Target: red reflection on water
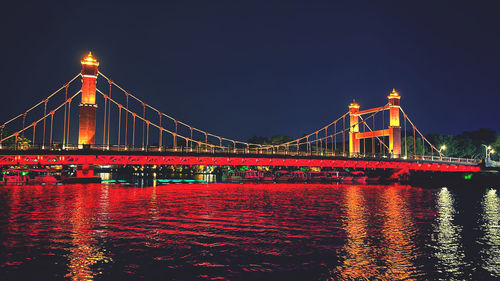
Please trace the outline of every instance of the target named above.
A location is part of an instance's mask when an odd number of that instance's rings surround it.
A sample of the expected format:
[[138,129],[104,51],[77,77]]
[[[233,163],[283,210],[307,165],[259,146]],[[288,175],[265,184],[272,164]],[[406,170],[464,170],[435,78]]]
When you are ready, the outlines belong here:
[[[100,273],[118,266],[120,271],[139,277],[145,274],[143,267],[152,263],[165,264],[157,270],[170,269],[180,271],[188,264],[193,267],[186,274],[194,277],[221,278],[244,272],[269,272],[287,270],[292,271],[314,266],[328,270],[326,265],[344,249],[339,275],[352,278],[376,276],[384,271],[380,259],[390,268],[396,278],[405,278],[404,271],[414,270],[411,261],[412,250],[403,252],[401,247],[411,246],[412,240],[404,233],[412,230],[411,212],[404,194],[405,187],[377,186],[267,184],[183,184],[140,188],[109,185],[92,184],[88,185],[3,187],[8,203],[6,240],[7,258],[2,266],[14,271],[31,256],[22,254],[24,247],[38,248],[41,252],[38,258],[48,255],[59,255],[66,264],[65,276],[75,280],[92,280]],[[386,242],[381,246],[373,242],[372,235],[378,233]],[[381,218],[374,218],[373,208],[381,208]]]

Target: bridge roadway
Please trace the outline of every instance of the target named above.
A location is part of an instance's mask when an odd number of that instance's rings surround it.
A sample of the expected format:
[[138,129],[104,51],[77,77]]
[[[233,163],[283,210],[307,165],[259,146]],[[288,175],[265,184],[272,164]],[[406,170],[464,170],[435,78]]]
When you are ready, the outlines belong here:
[[312,155],[270,154],[219,152],[177,151],[172,150],[160,151],[145,151],[141,150],[127,151],[119,151],[95,149],[83,149],[79,150],[0,150],[0,165],[126,165],[179,165],[252,166],[293,167],[320,167],[366,169],[404,169],[416,171],[455,172],[481,172],[481,164],[470,159],[429,157],[414,159],[400,159],[366,157],[352,158],[354,157]]

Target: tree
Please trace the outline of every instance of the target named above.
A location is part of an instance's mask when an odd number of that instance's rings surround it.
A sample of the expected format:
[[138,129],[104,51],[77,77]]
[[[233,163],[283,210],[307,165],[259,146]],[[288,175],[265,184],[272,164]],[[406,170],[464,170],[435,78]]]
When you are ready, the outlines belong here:
[[257,144],[265,145],[270,144],[270,142],[268,138],[263,136],[254,136],[247,140],[248,143]]
[[[17,146],[18,148],[22,148],[29,147],[31,144],[31,140],[27,139],[23,134],[20,134],[17,138]],[[12,150],[15,146],[15,137],[12,137],[2,142],[2,146],[6,148],[11,148]],[[0,138],[2,139],[6,137],[8,137],[13,134],[12,133],[9,129],[5,128],[1,130]]]
[[276,145],[288,142],[293,140],[293,137],[284,135],[275,135],[270,138],[270,142],[272,145]]

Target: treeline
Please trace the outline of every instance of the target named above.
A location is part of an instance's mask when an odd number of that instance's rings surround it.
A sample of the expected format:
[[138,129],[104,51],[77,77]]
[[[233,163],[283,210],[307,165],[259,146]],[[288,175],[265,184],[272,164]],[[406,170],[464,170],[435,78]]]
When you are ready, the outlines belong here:
[[[442,145],[446,145],[446,150],[444,152],[446,156],[468,158],[485,158],[485,147],[482,145],[490,146],[498,152],[500,149],[500,136],[494,130],[482,128],[474,131],[467,131],[457,135],[446,135],[434,133],[426,136],[428,140],[438,148]],[[492,153],[491,157],[497,160],[497,155]]]

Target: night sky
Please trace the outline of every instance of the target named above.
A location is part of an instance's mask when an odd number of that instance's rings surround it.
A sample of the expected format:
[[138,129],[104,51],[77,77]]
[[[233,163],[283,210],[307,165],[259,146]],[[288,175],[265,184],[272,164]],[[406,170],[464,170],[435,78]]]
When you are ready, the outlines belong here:
[[[499,107],[500,103],[500,10],[497,1],[410,1],[352,1],[342,4],[331,1],[178,1],[150,2],[142,1],[111,3],[76,1],[55,5],[42,1],[35,3],[11,1],[10,6],[2,5],[1,83],[3,100],[0,112],[2,122],[26,109],[56,89],[80,71],[80,59],[90,50],[101,61],[100,70],[126,89],[167,113],[197,127],[231,138],[245,140],[254,135],[269,136],[279,134],[301,136],[332,121],[347,111],[347,105],[355,98],[363,108],[381,106],[387,102],[387,94],[395,87],[402,96],[402,106],[424,133],[438,132],[452,134],[484,127],[500,131]],[[107,89],[103,82],[98,88]]]

